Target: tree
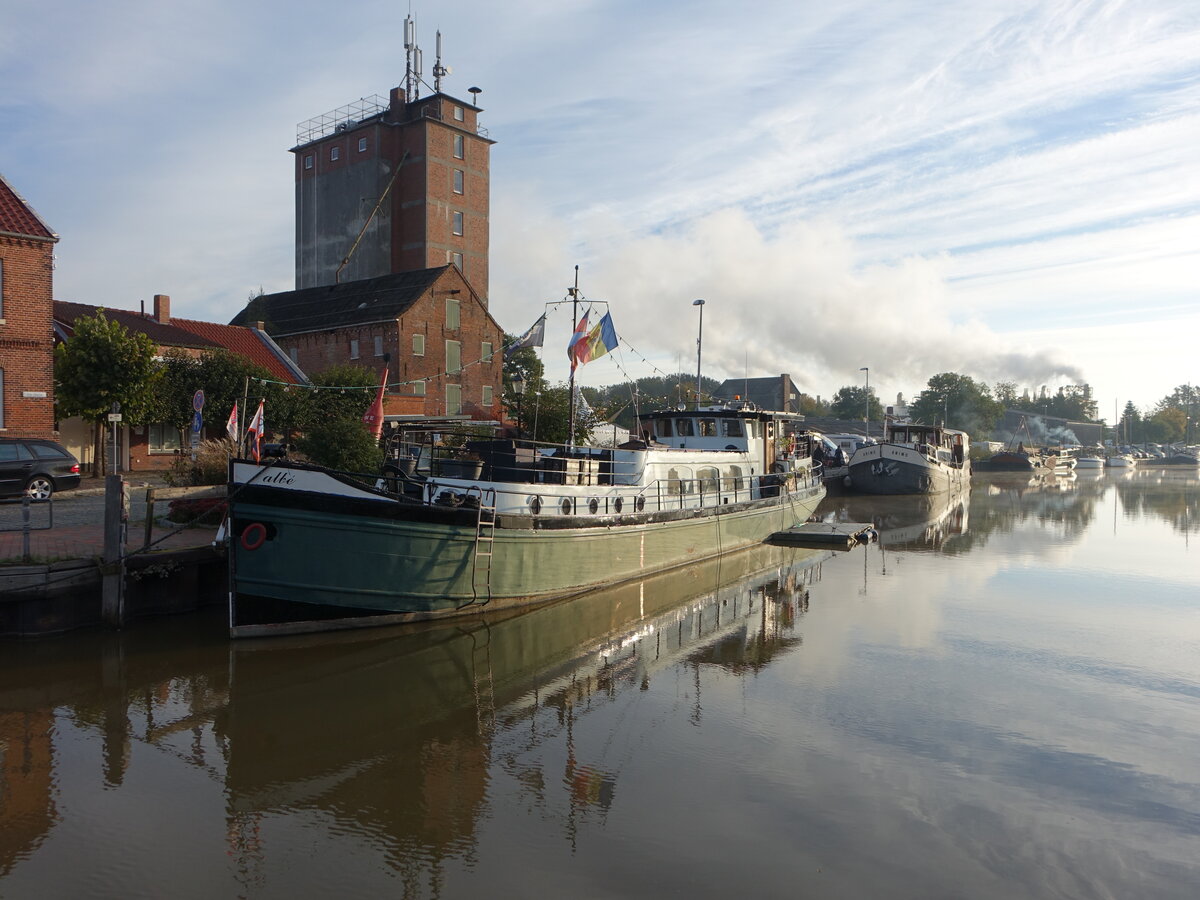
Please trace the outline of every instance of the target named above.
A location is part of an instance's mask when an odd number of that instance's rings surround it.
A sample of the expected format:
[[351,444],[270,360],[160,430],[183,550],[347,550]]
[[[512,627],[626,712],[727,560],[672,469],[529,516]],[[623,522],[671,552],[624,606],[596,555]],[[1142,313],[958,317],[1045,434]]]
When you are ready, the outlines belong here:
[[[552,443],[566,443],[569,430],[569,385],[561,382],[553,385],[544,385],[540,391],[532,396],[526,394],[523,418],[529,424],[524,433],[533,440]],[[595,417],[577,412],[574,438],[577,443],[585,441],[590,430],[595,423]]]
[[94,457],[95,475],[106,470],[102,423],[115,404],[119,405],[124,422],[131,424],[151,424],[147,414],[153,411],[152,399],[160,367],[155,364],[156,346],[145,334],[132,334],[116,320],[108,320],[101,308],[94,316],[80,316],[74,324],[72,337],[55,348],[55,374],[58,415],[64,418],[76,415],[93,424],[96,446]]
[[874,389],[870,391],[869,400],[866,388],[857,386],[843,386],[835,394],[829,405],[829,413],[838,419],[851,420],[861,420],[867,411],[867,405],[869,401],[869,416],[871,421],[882,421],[884,415],[883,408],[875,394]]
[[943,373],[929,378],[926,389],[920,393],[909,409],[913,421],[929,424],[943,423],[948,427],[956,428],[978,436],[990,434],[1003,413],[1003,406],[992,397],[990,389],[986,385],[967,376],[954,373]]
[[[519,430],[523,434],[529,430],[526,426],[529,420],[525,399],[537,396],[545,388],[544,367],[534,348],[521,348],[504,357],[502,377],[503,382],[501,399],[508,416],[516,422]],[[519,378],[525,382],[524,394],[518,396],[512,385]],[[505,334],[504,341],[506,346],[517,340],[516,336]],[[519,412],[521,421],[517,421]]]
[[993,387],[993,398],[1006,409],[1017,407],[1019,401],[1016,384],[1012,382],[997,382]]

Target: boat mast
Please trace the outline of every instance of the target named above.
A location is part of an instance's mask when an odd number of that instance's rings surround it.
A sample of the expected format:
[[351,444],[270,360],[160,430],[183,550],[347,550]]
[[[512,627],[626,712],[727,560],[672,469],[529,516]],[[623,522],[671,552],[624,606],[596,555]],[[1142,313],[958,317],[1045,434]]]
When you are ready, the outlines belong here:
[[[574,346],[568,348],[572,358],[569,380],[569,429],[566,441],[567,447],[574,448],[575,442],[576,408],[575,385],[575,373]],[[567,290],[572,300],[572,336],[578,327],[578,306],[579,290],[578,286],[579,266],[575,265],[575,285]]]

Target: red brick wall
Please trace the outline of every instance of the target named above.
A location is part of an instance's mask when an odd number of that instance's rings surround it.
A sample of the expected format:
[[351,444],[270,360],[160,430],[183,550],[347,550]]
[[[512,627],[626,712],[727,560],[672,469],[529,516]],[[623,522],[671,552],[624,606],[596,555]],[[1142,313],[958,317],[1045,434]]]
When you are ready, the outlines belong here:
[[[374,356],[374,337],[383,337],[382,353],[390,354],[388,380],[391,385],[425,379],[425,397],[421,397],[412,386],[391,387],[385,411],[441,416],[446,414],[446,384],[461,385],[463,413],[474,418],[499,419],[501,415],[500,394],[502,375],[502,330],[473,297],[460,272],[451,269],[435,283],[433,290],[407,310],[398,322],[376,323],[292,336],[273,336],[287,354],[296,349],[296,362],[307,373],[314,374],[339,364],[361,365],[378,374],[383,368],[383,358]],[[446,374],[446,340],[460,342],[462,371]],[[453,330],[446,325],[446,298],[458,299],[460,327]],[[425,336],[425,356],[413,354],[413,334]],[[494,354],[490,362],[481,362],[482,343],[490,340]],[[493,387],[493,403],[485,407],[482,402],[484,385]],[[359,357],[351,358],[351,340],[358,340]]]
[[[3,263],[3,310],[0,314],[0,367],[3,371],[3,435],[54,438],[56,434],[54,411],[52,293],[53,242],[0,237],[0,259]],[[45,398],[27,398],[22,395],[27,392],[44,392]]]

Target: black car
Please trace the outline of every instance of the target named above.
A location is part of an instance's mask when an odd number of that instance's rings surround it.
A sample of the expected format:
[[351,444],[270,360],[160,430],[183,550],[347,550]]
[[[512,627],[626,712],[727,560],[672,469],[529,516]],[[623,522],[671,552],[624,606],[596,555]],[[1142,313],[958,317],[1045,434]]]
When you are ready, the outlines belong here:
[[33,500],[47,500],[54,492],[78,487],[80,481],[80,466],[78,460],[62,446],[54,441],[28,438],[0,438],[0,497],[10,497],[28,494]]

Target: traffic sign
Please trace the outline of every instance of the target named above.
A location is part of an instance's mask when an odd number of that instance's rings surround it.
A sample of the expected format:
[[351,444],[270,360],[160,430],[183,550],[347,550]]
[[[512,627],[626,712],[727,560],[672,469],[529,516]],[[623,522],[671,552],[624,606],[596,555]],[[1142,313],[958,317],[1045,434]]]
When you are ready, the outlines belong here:
[[193,397],[193,409],[198,413],[202,410],[205,402],[205,396],[203,390],[197,390]]
[[192,429],[193,433],[198,434],[202,430],[203,424],[202,414],[198,411],[194,413],[192,424]]
[[107,417],[108,421],[114,423],[122,421],[122,413],[109,413]]

